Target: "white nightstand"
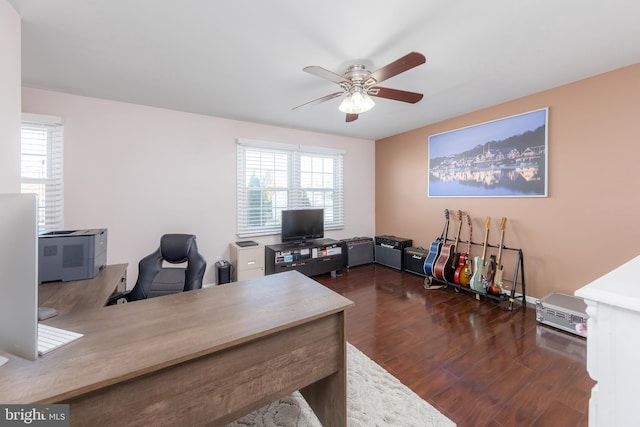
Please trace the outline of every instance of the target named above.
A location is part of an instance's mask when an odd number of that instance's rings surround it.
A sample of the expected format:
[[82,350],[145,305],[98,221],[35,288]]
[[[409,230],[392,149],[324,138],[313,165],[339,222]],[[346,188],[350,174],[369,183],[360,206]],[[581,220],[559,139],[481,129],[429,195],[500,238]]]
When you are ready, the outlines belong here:
[[233,267],[233,281],[239,281],[257,277],[264,276],[265,265],[264,262],[265,258],[263,245],[245,246],[240,246],[235,243],[232,243],[230,249],[230,262]]

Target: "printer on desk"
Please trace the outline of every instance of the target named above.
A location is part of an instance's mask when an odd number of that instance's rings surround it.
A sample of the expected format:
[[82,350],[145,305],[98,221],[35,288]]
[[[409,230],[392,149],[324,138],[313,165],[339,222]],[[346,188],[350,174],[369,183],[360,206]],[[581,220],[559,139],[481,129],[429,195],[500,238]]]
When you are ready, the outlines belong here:
[[38,241],[38,277],[39,283],[54,281],[68,281],[88,279],[94,278],[106,265],[107,247],[107,229],[87,229],[85,230],[65,230],[40,233]]

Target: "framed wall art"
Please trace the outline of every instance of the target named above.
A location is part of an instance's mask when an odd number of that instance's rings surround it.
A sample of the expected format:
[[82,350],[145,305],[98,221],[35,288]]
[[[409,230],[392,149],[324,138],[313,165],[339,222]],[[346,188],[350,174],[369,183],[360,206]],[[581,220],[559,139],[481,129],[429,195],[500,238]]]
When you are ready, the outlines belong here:
[[428,171],[428,197],[546,197],[548,185],[547,169],[548,157],[548,107],[532,111],[438,134],[429,136],[428,141],[429,164]]

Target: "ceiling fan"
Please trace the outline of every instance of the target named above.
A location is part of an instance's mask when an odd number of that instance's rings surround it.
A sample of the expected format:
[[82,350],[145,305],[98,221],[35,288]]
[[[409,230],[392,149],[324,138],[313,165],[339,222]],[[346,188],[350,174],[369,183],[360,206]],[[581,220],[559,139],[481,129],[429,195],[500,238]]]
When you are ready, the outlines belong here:
[[308,66],[303,69],[304,71],[338,84],[342,90],[311,101],[293,108],[294,110],[324,102],[346,94],[347,95],[339,106],[340,111],[346,113],[346,122],[351,122],[357,119],[359,114],[369,111],[375,104],[370,96],[411,103],[416,103],[423,98],[424,94],[377,86],[380,82],[425,63],[427,59],[420,53],[412,52],[373,72],[368,71],[364,66],[359,64],[351,65],[343,75],[338,74],[318,66]]

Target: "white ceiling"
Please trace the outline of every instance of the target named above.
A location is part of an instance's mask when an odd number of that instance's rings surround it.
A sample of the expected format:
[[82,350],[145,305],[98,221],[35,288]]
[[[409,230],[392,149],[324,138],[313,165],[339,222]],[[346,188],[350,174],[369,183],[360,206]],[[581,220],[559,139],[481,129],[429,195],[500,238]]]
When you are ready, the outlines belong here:
[[[379,139],[604,72],[640,62],[640,0],[370,0],[366,2],[283,0],[9,0],[22,18],[22,84],[28,86],[233,119],[369,139]],[[337,110],[341,97],[302,110],[292,111],[295,106],[340,90],[338,85],[301,71],[307,65],[317,65],[341,74],[350,64],[361,63],[373,71],[412,51],[424,53],[427,63],[383,82],[382,86],[424,93],[424,99],[415,105],[376,98],[377,106],[351,123],[345,123],[345,115]]]

